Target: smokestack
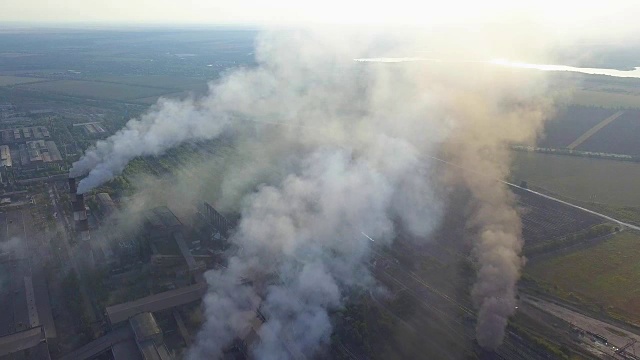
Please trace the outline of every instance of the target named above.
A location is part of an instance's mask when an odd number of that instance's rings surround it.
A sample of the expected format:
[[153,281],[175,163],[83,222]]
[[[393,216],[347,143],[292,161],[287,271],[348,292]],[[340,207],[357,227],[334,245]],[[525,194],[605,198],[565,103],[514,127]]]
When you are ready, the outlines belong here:
[[74,219],[75,221],[82,220],[87,218],[86,212],[86,208],[83,194],[76,194],[75,199],[76,200],[72,202],[72,206],[74,214]]
[[[90,234],[89,230],[88,219],[84,218],[86,219],[80,220],[76,223],[76,228],[79,235],[80,240],[85,241],[89,241],[90,239]],[[86,213],[85,216],[86,218]]]
[[70,200],[71,198],[72,205],[74,205],[76,201],[77,186],[76,179],[75,177],[69,176],[68,180],[69,188]]
[[[85,205],[84,196],[83,194],[75,194],[75,201],[72,202],[73,212],[76,231],[79,236],[81,240],[88,241],[90,237],[87,214]],[[71,180],[70,183],[71,186]]]
[[68,182],[71,194],[76,194],[77,192],[77,187],[76,180],[75,178],[70,176],[68,179]]

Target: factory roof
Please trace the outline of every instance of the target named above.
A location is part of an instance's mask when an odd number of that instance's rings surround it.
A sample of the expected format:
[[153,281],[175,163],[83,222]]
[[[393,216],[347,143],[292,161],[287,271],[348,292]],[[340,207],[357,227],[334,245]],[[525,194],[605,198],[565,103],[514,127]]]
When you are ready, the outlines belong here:
[[169,360],[170,357],[166,349],[162,343],[158,347],[153,341],[149,340],[138,344],[138,348],[142,354],[143,359],[148,360]]
[[42,326],[32,328],[11,334],[0,338],[0,356],[2,356],[32,348],[45,341],[45,335]]
[[50,134],[47,128],[43,126],[35,126],[31,127],[25,127],[12,129],[0,130],[2,142],[7,143],[22,142],[27,141],[33,139],[37,140],[50,138]]
[[145,215],[148,225],[154,227],[158,227],[169,228],[181,226],[182,224],[178,219],[171,211],[170,209],[165,206],[157,207],[148,211]]
[[97,201],[100,208],[103,213],[103,215],[107,216],[111,214],[115,209],[115,205],[113,201],[108,193],[98,193],[96,196]]
[[200,283],[190,286],[153,295],[133,301],[107,307],[106,312],[112,325],[126,320],[133,316],[145,311],[152,312],[159,311],[191,302],[201,299],[205,294],[207,287],[206,283]]
[[8,167],[12,167],[12,162],[11,153],[8,145],[4,145],[0,146],[0,165]]
[[97,196],[98,200],[103,202],[106,204],[113,204],[113,201],[108,193],[99,193],[95,196]]
[[124,341],[113,345],[112,350],[112,355],[115,360],[143,360],[142,356],[140,352],[137,347],[137,343],[133,339],[129,339],[131,340]]
[[130,318],[129,321],[137,341],[140,342],[145,341],[158,335],[162,333],[162,332],[156,321],[156,320],[152,313],[148,312],[144,312]]

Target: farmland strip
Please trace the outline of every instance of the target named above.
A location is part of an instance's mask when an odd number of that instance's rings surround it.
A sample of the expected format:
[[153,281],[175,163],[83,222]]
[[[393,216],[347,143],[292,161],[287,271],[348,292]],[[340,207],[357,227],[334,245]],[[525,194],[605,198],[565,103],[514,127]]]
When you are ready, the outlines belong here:
[[587,131],[567,147],[567,148],[572,150],[581,144],[592,136],[600,130],[615,120],[622,115],[625,111],[618,111],[606,119],[596,125]]

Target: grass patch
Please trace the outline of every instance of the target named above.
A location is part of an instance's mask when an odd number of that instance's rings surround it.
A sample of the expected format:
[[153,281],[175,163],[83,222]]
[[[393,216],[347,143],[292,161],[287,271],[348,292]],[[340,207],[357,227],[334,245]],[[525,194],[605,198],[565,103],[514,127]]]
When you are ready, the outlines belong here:
[[40,82],[47,81],[47,79],[37,78],[26,77],[12,76],[0,76],[0,86],[6,86],[22,84]]
[[629,92],[622,92],[591,90],[575,90],[572,95],[571,103],[576,105],[591,106],[598,106],[615,109],[618,108],[640,108],[640,95]]
[[102,82],[71,80],[60,80],[56,81],[43,82],[31,84],[21,85],[20,88],[27,90],[52,93],[85,98],[113,100],[124,100],[161,95],[172,91],[162,89],[132,85]]
[[594,203],[592,204],[588,204],[584,207],[600,212],[607,214],[621,221],[640,226],[640,207],[622,206],[609,205],[605,204]]
[[630,231],[626,231],[614,235],[609,239],[597,245],[568,254],[562,255],[546,260],[529,264],[525,269],[526,275],[536,281],[538,285],[546,291],[573,303],[590,305],[599,311],[620,319],[627,319],[640,324],[640,234]]
[[606,327],[605,325],[605,329],[611,333],[621,337],[625,337],[629,336],[627,334],[616,329],[611,327]]
[[201,78],[195,78],[174,76],[162,75],[151,75],[129,76],[99,76],[94,80],[123,84],[170,89],[181,90],[206,90],[207,85],[207,81]]
[[571,199],[576,199],[583,202],[599,203],[623,207],[640,207],[640,163],[605,160],[527,152],[515,152],[511,175],[515,182],[526,181],[529,186],[542,188]]
[[619,230],[616,224],[608,223],[591,226],[591,228],[585,229],[576,233],[568,234],[560,238],[542,242],[530,247],[525,247],[524,254],[528,257],[547,252],[558,250],[579,244],[585,241],[605,236],[613,233]]

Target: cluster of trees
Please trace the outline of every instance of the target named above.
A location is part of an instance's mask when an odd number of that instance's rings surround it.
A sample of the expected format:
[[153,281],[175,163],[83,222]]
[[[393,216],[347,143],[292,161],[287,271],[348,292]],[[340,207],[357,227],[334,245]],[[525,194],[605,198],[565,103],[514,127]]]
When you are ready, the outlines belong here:
[[534,152],[547,154],[564,155],[582,157],[601,159],[605,159],[623,161],[640,162],[640,156],[636,156],[621,154],[617,154],[598,152],[581,151],[568,149],[533,147],[516,145],[511,148],[517,151]]

